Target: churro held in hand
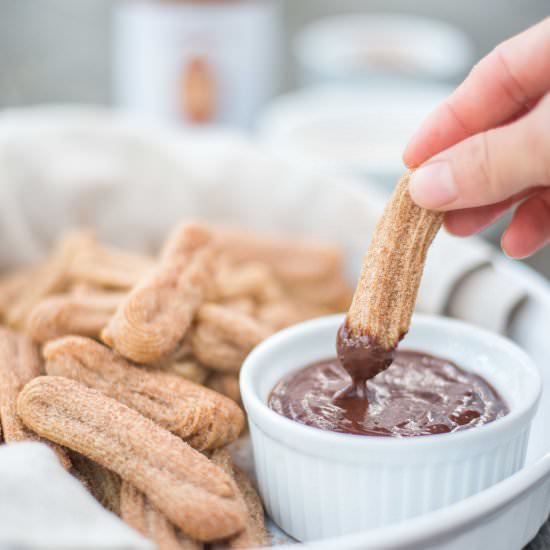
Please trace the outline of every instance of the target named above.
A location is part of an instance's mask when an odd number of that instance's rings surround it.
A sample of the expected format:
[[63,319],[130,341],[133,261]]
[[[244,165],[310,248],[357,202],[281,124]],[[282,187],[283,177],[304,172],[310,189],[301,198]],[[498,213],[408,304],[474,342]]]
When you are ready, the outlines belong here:
[[363,265],[353,300],[345,321],[338,334],[338,358],[352,378],[353,386],[350,390],[360,394],[364,393],[366,381],[385,369],[391,364],[395,348],[408,330],[429,246],[442,224],[443,214],[417,207],[410,197],[408,187],[410,172],[407,172],[399,182],[376,227]]

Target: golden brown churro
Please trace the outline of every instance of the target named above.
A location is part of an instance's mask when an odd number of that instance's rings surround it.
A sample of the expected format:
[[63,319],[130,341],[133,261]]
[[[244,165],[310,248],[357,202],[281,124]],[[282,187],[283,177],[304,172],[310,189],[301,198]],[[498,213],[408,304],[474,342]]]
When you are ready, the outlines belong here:
[[337,247],[314,241],[303,240],[292,238],[279,238],[257,235],[253,233],[236,229],[221,228],[216,230],[216,238],[219,248],[232,263],[258,261],[267,264],[272,270],[275,276],[285,284],[306,281],[320,280],[333,274],[340,269],[343,263],[342,253]]
[[386,349],[394,348],[408,330],[429,246],[442,224],[443,214],[418,207],[411,199],[408,190],[410,172],[407,172],[399,182],[374,232],[362,269],[352,303],[347,316],[347,326],[351,334],[368,335],[377,340],[378,344]]
[[258,321],[262,324],[271,328],[275,331],[300,322],[334,312],[332,309],[317,305],[305,304],[295,300],[286,299],[286,300],[269,303],[264,304],[258,307],[256,314]]
[[121,480],[118,475],[97,463],[76,452],[69,452],[70,458],[72,464],[72,468],[71,472],[83,483],[100,504],[108,510],[118,515],[120,514],[120,502]]
[[257,309],[257,305],[255,301],[251,298],[247,297],[237,298],[227,299],[219,302],[219,304],[230,309],[250,317],[255,317]]
[[95,295],[83,296],[67,294],[51,296],[38,303],[30,313],[27,319],[26,328],[27,333],[37,342],[44,342],[70,334],[86,336],[97,338],[112,316],[122,298],[118,293],[113,293],[116,297],[109,296],[109,293],[96,293]]
[[224,341],[222,336],[217,330],[213,330],[205,325],[199,324],[193,331],[191,337],[191,342],[194,355],[201,363],[210,368],[224,372],[230,372],[237,373],[240,369],[243,362],[249,352]]
[[192,446],[200,450],[210,449],[230,443],[236,439],[244,426],[244,416],[241,409],[231,400],[209,389],[172,374],[156,369],[147,369],[134,366],[104,346],[90,339],[69,336],[49,343],[44,350],[46,361],[46,372],[51,375],[70,378],[96,389],[134,409],[161,426],[186,440]]
[[77,231],[66,236],[59,241],[51,257],[35,270],[6,313],[7,324],[13,328],[20,329],[24,328],[27,316],[30,312],[41,299],[53,293],[64,291],[70,282],[70,270],[76,254],[79,249],[86,246],[93,238],[93,234],[87,231]]
[[272,330],[261,324],[253,318],[228,307],[215,304],[204,304],[197,312],[196,319],[197,325],[191,336],[191,341],[193,352],[200,362],[207,366],[217,370],[235,372],[239,370],[242,362],[251,349],[271,334]]
[[31,269],[17,271],[0,276],[0,319],[3,319],[11,305],[11,303],[18,299],[19,295],[27,285],[33,274],[33,270]]
[[276,300],[284,296],[284,291],[274,276],[272,271],[267,264],[259,262],[248,262],[235,266],[228,265],[222,266],[218,271],[215,280],[215,293],[216,299],[223,300],[248,297],[263,302]]
[[171,237],[165,245],[160,263],[157,268],[131,291],[127,299],[122,303],[102,334],[103,341],[129,359],[141,364],[157,364],[166,360],[177,350],[191,324],[195,312],[201,303],[205,292],[213,277],[213,248],[209,231],[203,227],[195,224],[186,224],[179,228]]
[[208,377],[208,370],[193,359],[184,359],[172,362],[162,367],[165,371],[181,377],[197,384],[203,384]]
[[[40,440],[37,435],[24,426],[17,413],[17,396],[25,384],[41,374],[42,366],[37,348],[29,338],[25,335],[5,329],[0,329],[0,416],[3,438],[6,443],[29,440]],[[70,467],[70,462],[65,452],[56,445],[50,445],[57,455],[64,467]]]
[[239,380],[238,375],[230,373],[216,372],[212,372],[206,381],[206,385],[213,390],[231,399],[237,403],[240,403],[241,399],[240,394]]
[[71,266],[70,273],[71,279],[75,282],[84,283],[110,289],[128,289],[137,284],[144,274],[153,267],[153,260],[147,256],[131,253],[100,244],[97,240],[91,239],[77,251],[74,261]]
[[35,435],[29,432],[18,418],[16,410],[17,395],[26,383],[41,374],[42,367],[37,349],[29,338],[22,334],[0,328],[0,417],[2,424],[3,437],[6,442],[21,441],[31,439],[37,439]]
[[245,529],[240,533],[226,542],[225,547],[238,549],[253,548],[270,545],[271,540],[265,526],[265,519],[263,507],[260,499],[252,483],[248,477],[244,472],[234,465],[229,452],[225,447],[212,452],[211,461],[218,466],[232,478],[238,498],[244,505],[247,511],[247,519]]
[[320,281],[297,283],[287,287],[288,292],[292,298],[305,304],[309,304],[317,307],[322,306],[330,308],[334,311],[344,311],[350,306],[352,295],[352,291],[343,274],[344,273],[336,273],[330,277]]
[[408,191],[409,171],[399,182],[376,227],[364,262],[351,307],[338,334],[337,347],[340,362],[350,375],[353,383],[344,393],[365,396],[366,381],[386,369],[392,362],[395,349],[408,330],[428,249],[442,222],[443,214],[419,208],[411,199]]
[[117,473],[147,495],[152,504],[185,533],[194,539],[205,541],[227,538],[240,532],[245,526],[246,511],[236,496],[232,480],[200,453],[169,432],[130,408],[96,390],[88,388],[72,380],[60,377],[47,376],[36,378],[25,386],[18,398],[18,412],[24,423],[40,435],[80,453]]
[[203,544],[189,538],[178,529],[157,509],[151,504],[146,496],[127,481],[123,481],[120,496],[120,515],[125,522],[146,537],[154,542],[159,550],[199,550],[203,548]]

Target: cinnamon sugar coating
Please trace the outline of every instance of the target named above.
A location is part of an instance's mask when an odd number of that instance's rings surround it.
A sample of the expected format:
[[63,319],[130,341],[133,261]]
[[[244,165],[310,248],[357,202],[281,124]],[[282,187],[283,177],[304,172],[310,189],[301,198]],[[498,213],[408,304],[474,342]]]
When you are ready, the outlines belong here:
[[244,426],[244,416],[241,409],[231,400],[205,387],[159,369],[148,369],[132,365],[126,360],[101,344],[86,338],[70,336],[49,343],[44,349],[47,373],[54,376],[64,376],[94,388],[136,410],[159,425],[184,439],[191,445],[200,450],[210,449],[228,444],[237,438]]
[[384,349],[393,349],[408,330],[429,246],[440,228],[443,218],[443,214],[418,207],[411,199],[408,190],[410,171],[401,178],[376,227],[363,263],[361,272],[352,303],[347,315],[346,324],[351,336],[362,336],[367,335],[374,340]]
[[105,395],[67,378],[44,376],[34,379],[25,386],[18,398],[18,412],[24,423],[40,435],[82,454],[111,470],[146,494],[150,501],[173,523],[191,538],[207,541],[231,537],[245,527],[246,511],[239,501],[229,476],[200,453],[169,432],[132,409]]
[[177,350],[192,322],[195,312],[202,302],[207,288],[212,281],[213,251],[210,233],[206,228],[195,224],[185,224],[176,230],[169,239],[164,248],[158,266],[137,285],[123,302],[102,333],[102,340],[126,358],[138,363],[153,365],[165,361]]

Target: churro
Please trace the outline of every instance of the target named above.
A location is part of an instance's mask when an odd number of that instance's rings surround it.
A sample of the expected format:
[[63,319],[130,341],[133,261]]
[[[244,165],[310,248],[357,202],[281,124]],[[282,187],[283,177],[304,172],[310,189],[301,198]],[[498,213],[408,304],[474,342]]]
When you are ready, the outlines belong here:
[[191,343],[194,356],[204,365],[213,369],[225,372],[231,372],[235,373],[239,371],[243,362],[247,355],[247,351],[224,341],[223,336],[219,331],[211,328],[206,325],[200,324],[192,330]]
[[211,458],[212,462],[218,466],[232,478],[238,498],[244,505],[247,511],[247,518],[245,527],[243,531],[234,537],[230,538],[226,543],[227,548],[243,549],[248,548],[256,548],[262,546],[268,546],[271,541],[265,526],[265,519],[263,507],[260,499],[252,483],[248,477],[244,472],[234,465],[229,451],[224,447],[213,452]]
[[224,228],[215,230],[216,238],[219,248],[230,261],[234,263],[253,261],[258,261],[268,265],[272,270],[275,276],[285,284],[307,281],[321,280],[342,269],[343,257],[341,252],[337,247],[324,243],[302,239],[288,238],[280,238],[258,235],[244,230]]
[[165,245],[159,265],[141,282],[133,289],[118,309],[102,333],[102,340],[127,358],[141,364],[158,364],[169,358],[178,348],[192,322],[195,312],[202,302],[206,290],[212,280],[213,252],[210,233],[203,227],[193,224],[186,224],[177,229]]
[[97,292],[87,296],[76,294],[66,294],[51,296],[39,302],[29,314],[26,324],[26,332],[37,342],[44,342],[70,334],[86,336],[97,338],[110,319],[122,299],[122,295],[118,293]]
[[154,266],[153,259],[146,256],[120,250],[114,247],[102,245],[96,239],[90,239],[76,253],[75,260],[71,265],[70,274],[71,280],[78,283],[84,283],[108,289],[129,289],[139,282],[144,275]]
[[76,452],[69,452],[72,467],[71,473],[77,477],[103,507],[119,516],[120,514],[120,503],[121,481],[120,476],[86,457]]
[[[38,436],[27,428],[21,421],[17,413],[17,398],[24,385],[34,378],[40,376],[42,369],[41,361],[36,347],[26,335],[5,329],[0,329],[0,416],[3,438],[6,443],[30,440],[41,440]],[[57,455],[64,468],[70,467],[70,462],[65,452],[56,445],[50,445]]]
[[239,380],[237,374],[218,372],[212,372],[206,381],[206,386],[219,393],[231,399],[237,403],[240,403],[241,399],[240,394]]
[[251,298],[263,302],[267,302],[279,299],[284,296],[284,291],[273,274],[272,270],[267,264],[260,262],[248,262],[236,266],[228,264],[222,265],[216,274],[214,291],[216,299],[221,301],[238,298]]
[[67,378],[47,376],[36,378],[27,384],[18,397],[18,413],[25,424],[40,435],[80,453],[118,474],[146,494],[153,505],[186,534],[194,539],[206,541],[228,538],[238,533],[245,527],[246,511],[237,497],[231,478],[200,453],[172,434],[132,409],[105,395]]
[[258,307],[255,316],[262,325],[268,326],[275,331],[300,322],[334,312],[331,308],[315,305],[300,302],[296,300],[287,299],[279,301],[263,304]]
[[391,365],[394,349],[408,330],[428,249],[442,222],[443,214],[418,207],[411,199],[408,190],[410,172],[407,172],[399,182],[376,227],[364,261],[354,297],[338,339],[338,355],[342,363],[353,379],[355,387]]
[[169,363],[162,367],[164,371],[174,374],[197,384],[203,384],[208,377],[208,369],[198,363],[195,359],[189,358]]
[[178,529],[156,508],[151,504],[145,494],[140,491],[127,481],[123,481],[120,493],[120,516],[125,522],[146,537],[154,542],[159,550],[199,550],[203,548],[203,544],[186,536]]
[[43,351],[46,362],[46,372],[51,375],[70,378],[97,390],[136,410],[159,425],[184,439],[191,445],[200,450],[210,449],[230,443],[238,437],[244,426],[244,416],[241,409],[231,400],[209,389],[162,370],[136,367],[106,347],[90,339],[70,336],[48,343]]
[[197,310],[196,321],[197,325],[191,336],[191,341],[193,352],[200,362],[209,367],[218,370],[235,372],[239,370],[242,362],[251,349],[271,334],[272,330],[261,324],[253,318],[228,307],[215,304],[205,304]]
[[34,270],[24,286],[20,290],[16,298],[6,312],[5,318],[8,325],[13,328],[23,329],[28,315],[38,302],[48,295],[66,290],[70,282],[70,271],[77,251],[88,244],[93,238],[93,233],[86,231],[77,231],[70,234],[60,240],[51,256],[44,263]]
[[33,269],[29,269],[25,270],[20,270],[0,276],[0,319],[4,318],[12,303],[16,300],[27,285],[33,273]]

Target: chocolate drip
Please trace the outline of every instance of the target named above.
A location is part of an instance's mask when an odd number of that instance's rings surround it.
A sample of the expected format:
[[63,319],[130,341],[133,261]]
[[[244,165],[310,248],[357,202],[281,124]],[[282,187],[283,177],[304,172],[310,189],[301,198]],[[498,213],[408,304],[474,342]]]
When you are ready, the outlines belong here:
[[339,329],[337,337],[337,355],[340,362],[351,378],[351,384],[344,388],[336,398],[350,397],[354,395],[366,397],[366,382],[385,370],[391,365],[395,355],[395,348],[385,349],[373,338],[367,335],[352,335],[345,323]]

